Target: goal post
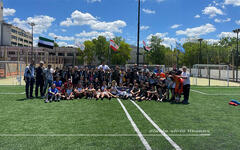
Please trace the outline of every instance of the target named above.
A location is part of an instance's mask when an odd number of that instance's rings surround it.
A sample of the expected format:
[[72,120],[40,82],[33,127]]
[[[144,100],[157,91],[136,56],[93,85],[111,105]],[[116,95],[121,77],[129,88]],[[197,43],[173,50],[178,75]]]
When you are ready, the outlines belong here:
[[20,61],[0,61],[0,85],[22,85],[23,81],[23,78],[26,65],[24,62]]
[[[165,72],[166,68],[165,69],[165,65],[146,65],[147,67],[150,71],[154,71],[155,68],[159,68],[162,72]],[[135,64],[126,64],[125,66],[126,70],[130,68],[130,69],[134,67]],[[141,69],[145,66],[141,64],[140,66],[139,64],[139,69]]]
[[191,73],[193,77],[193,85],[210,86],[229,86],[229,66],[227,65],[222,65],[204,64],[196,64],[193,66],[193,70],[192,68]]

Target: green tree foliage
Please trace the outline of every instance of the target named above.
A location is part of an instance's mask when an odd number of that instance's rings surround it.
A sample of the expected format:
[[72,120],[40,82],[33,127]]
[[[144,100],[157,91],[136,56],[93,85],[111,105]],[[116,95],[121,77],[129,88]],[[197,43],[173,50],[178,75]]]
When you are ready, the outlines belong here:
[[126,43],[124,39],[121,38],[123,37],[116,37],[113,39],[119,47],[119,50],[116,52],[115,52],[111,49],[110,48],[111,55],[110,53],[111,64],[114,65],[122,65],[126,64],[129,59],[131,58],[130,55],[132,49],[131,49],[129,44]]
[[84,53],[84,62],[88,64],[92,64],[94,60],[94,57],[95,53],[94,55],[95,46],[93,42],[91,41],[86,41],[84,42],[85,48],[85,49],[83,53]]
[[107,38],[103,36],[99,36],[97,39],[93,39],[92,41],[95,46],[94,52],[96,57],[97,57],[100,62],[107,60],[108,55],[108,51],[109,43],[106,39]]

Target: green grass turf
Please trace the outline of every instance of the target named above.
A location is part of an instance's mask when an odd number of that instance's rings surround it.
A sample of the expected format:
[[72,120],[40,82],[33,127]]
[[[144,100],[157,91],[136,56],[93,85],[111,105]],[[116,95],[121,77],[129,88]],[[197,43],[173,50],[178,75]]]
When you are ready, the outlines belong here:
[[[53,103],[45,104],[41,99],[24,100],[25,95],[1,95],[1,93],[20,93],[24,92],[24,87],[19,86],[15,87],[7,86],[0,86],[0,134],[136,134],[120,105],[116,100],[109,101],[107,100],[102,101],[88,100],[63,101],[59,103]],[[170,136],[182,149],[193,150],[191,149],[205,150],[220,149],[224,150],[227,149],[236,150],[240,149],[239,143],[240,135],[240,123],[239,114],[240,106],[235,107],[227,105],[230,99],[235,99],[240,100],[240,96],[210,96],[197,93],[191,91],[190,101],[191,105],[182,105],[165,103],[147,102],[136,102],[158,125],[161,129],[168,130],[167,134],[181,134],[178,132],[172,133],[171,130],[186,130],[190,129],[197,130],[209,130],[211,135],[208,137],[200,137]],[[45,150],[85,149],[144,149],[143,145],[138,137],[0,137],[0,149],[6,150],[13,149],[41,149]],[[129,113],[140,130],[144,134],[159,134],[151,124],[145,118],[137,108],[129,101],[122,101]],[[145,137],[152,149],[174,149],[163,136],[157,137]],[[230,94],[232,93],[236,94],[240,88],[206,88],[192,87],[192,89],[213,94],[226,93]],[[189,133],[181,133],[184,135]]]

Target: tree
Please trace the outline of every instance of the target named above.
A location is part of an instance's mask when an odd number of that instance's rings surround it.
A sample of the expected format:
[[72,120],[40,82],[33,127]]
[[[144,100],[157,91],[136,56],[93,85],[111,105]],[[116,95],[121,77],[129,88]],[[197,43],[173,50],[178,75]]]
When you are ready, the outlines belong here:
[[129,43],[128,45],[122,37],[116,37],[113,39],[115,42],[119,47],[118,51],[116,52],[115,52],[111,49],[110,48],[111,53],[110,56],[111,64],[116,65],[122,65],[126,64],[129,59],[131,58],[130,54],[132,49],[131,50]]
[[84,51],[83,51],[79,48],[77,49],[78,53],[77,51],[77,57],[76,55],[77,59],[77,64],[82,65],[84,64]]
[[165,52],[167,51],[165,47],[166,46],[164,46],[160,44],[164,41],[162,39],[157,37],[158,36],[152,36],[151,40],[150,40],[151,42],[150,46],[152,49],[150,52],[146,53],[146,61],[150,64],[165,64]]
[[94,60],[94,52],[95,46],[93,42],[91,41],[85,41],[84,43],[85,47],[84,54],[84,62],[86,62],[88,64],[92,64],[92,63]]
[[95,54],[99,61],[102,61],[100,62],[107,60],[108,56],[108,50],[109,44],[106,39],[107,38],[103,36],[99,36],[97,39],[93,39],[92,41],[95,46],[95,51],[94,49]]

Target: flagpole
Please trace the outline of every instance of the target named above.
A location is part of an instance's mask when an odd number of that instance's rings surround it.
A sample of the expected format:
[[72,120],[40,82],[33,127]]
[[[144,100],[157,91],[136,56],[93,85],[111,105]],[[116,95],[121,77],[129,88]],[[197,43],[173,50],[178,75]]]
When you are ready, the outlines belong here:
[[109,43],[108,55],[108,65],[110,65],[110,45]]
[[139,67],[139,47],[140,33],[140,3],[141,5],[140,0],[138,0],[138,29],[137,42],[137,64]]

